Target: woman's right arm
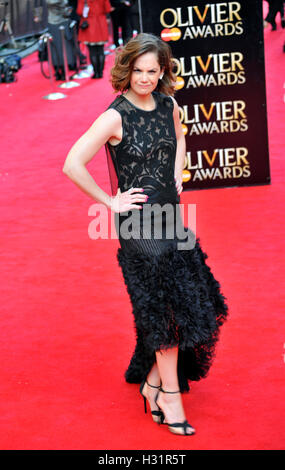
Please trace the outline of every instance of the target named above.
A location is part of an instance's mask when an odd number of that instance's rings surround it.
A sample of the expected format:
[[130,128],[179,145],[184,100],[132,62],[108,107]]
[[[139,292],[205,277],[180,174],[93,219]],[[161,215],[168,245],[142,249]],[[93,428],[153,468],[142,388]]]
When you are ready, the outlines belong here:
[[[122,129],[121,118],[118,112],[110,108],[100,116],[87,131],[79,139],[73,146],[68,154],[63,167],[63,173],[67,175],[81,190],[95,200],[105,205],[109,208],[116,212],[127,210],[140,207],[133,203],[145,201],[143,193],[135,195],[133,191],[121,193],[119,189],[115,197],[110,196],[100,188],[86,168],[86,166],[100,149],[109,139],[114,138],[120,141],[122,137]],[[140,192],[141,188],[133,188]]]

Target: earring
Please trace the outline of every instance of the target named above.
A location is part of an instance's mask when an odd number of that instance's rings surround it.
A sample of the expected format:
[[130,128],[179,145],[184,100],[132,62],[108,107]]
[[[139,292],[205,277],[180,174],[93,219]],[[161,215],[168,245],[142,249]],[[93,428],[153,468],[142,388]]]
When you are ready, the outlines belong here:
[[163,73],[162,73],[159,78],[161,81],[164,75]]

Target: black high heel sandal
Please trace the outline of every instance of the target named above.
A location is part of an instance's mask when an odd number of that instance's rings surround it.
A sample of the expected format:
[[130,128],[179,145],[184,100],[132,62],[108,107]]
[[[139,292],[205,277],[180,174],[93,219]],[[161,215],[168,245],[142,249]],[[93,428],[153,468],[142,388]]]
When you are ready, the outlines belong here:
[[[145,380],[141,383],[140,388],[140,393],[142,396],[144,400],[144,409],[146,414],[147,412],[147,398],[143,395],[142,391],[145,384],[145,383],[152,388],[160,389],[160,386],[154,386],[148,383],[147,380]],[[151,412],[154,422],[158,423],[156,424],[161,424],[161,423],[163,419],[163,414],[161,410],[151,410]],[[155,399],[155,403],[157,398],[159,392],[158,392],[156,397]]]
[[[163,412],[157,403],[158,396],[160,391],[164,393],[172,393],[172,394],[176,393],[180,393],[180,390],[175,392],[163,390],[161,386],[155,400],[155,401],[159,409],[162,414],[161,423],[167,425],[169,429],[169,431],[177,435],[182,435],[189,436],[195,434],[195,430],[190,423],[186,420],[184,422],[180,423],[168,423],[163,420],[165,420],[165,416]],[[174,428],[183,428],[184,435],[176,432],[171,429],[171,427]],[[187,433],[187,428],[191,428],[192,432]]]

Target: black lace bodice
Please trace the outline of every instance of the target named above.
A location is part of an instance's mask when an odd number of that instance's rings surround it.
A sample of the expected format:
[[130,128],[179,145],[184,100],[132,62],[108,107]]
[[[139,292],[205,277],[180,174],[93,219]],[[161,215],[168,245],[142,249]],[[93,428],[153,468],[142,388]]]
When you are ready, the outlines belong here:
[[123,95],[118,96],[109,107],[114,109],[120,113],[122,121],[122,139],[120,143],[114,146],[107,142],[106,147],[112,192],[116,194],[118,186],[122,192],[132,187],[143,187],[146,194],[169,192],[167,191],[175,189],[174,171],[176,151],[176,137],[173,116],[173,102],[171,98],[155,91],[153,95],[156,103],[156,108],[150,111],[146,111],[135,106]]

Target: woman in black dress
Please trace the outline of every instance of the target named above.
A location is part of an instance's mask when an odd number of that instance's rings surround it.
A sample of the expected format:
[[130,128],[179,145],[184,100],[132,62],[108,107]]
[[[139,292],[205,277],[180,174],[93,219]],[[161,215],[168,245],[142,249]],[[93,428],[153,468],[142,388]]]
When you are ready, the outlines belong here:
[[[143,33],[132,39],[118,52],[112,72],[112,84],[115,90],[122,92],[71,149],[64,165],[63,172],[89,196],[110,208],[115,214],[115,223],[120,244],[117,255],[132,304],[137,338],[136,347],[125,375],[128,383],[141,383],[140,392],[144,399],[145,409],[148,400],[154,422],[168,424],[170,431],[176,434],[191,435],[196,431],[188,422],[185,415],[181,393],[189,390],[188,380],[198,380],[206,376],[212,361],[220,327],[227,316],[227,307],[219,285],[205,262],[207,258],[193,232],[183,225],[179,208],[180,195],[182,190],[182,176],[186,150],[177,103],[173,97],[175,80],[172,70],[171,54],[169,46],[154,35]],[[99,187],[86,169],[86,165],[104,144],[106,145],[113,196],[108,195]]]

